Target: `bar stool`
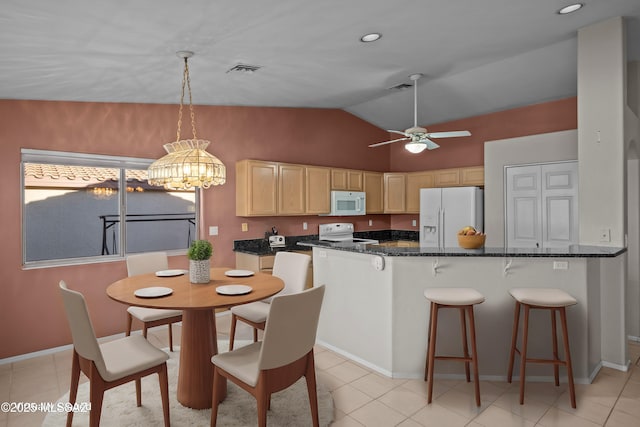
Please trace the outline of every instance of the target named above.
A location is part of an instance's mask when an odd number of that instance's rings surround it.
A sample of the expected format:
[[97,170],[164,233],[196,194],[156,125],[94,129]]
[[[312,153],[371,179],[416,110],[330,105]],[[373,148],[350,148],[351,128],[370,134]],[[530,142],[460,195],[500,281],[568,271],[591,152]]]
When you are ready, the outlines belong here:
[[[520,404],[524,403],[525,370],[527,362],[549,364],[554,364],[555,385],[559,387],[559,365],[567,366],[568,381],[572,408],[576,408],[576,402],[567,326],[565,307],[577,304],[577,300],[563,290],[550,288],[516,288],[509,291],[511,295],[516,301],[513,329],[508,371],[508,382],[512,383],[512,376],[515,352],[520,353]],[[550,310],[551,316],[553,359],[543,359],[527,358],[528,333],[529,313],[530,309],[539,309]],[[565,360],[559,360],[558,353],[556,318],[556,311],[560,314],[561,325],[563,336],[563,342],[565,353]],[[524,307],[522,349],[518,350],[516,346],[521,305]]]
[[[428,330],[428,349],[425,366],[425,381],[428,381],[428,403],[432,403],[432,398],[435,360],[451,360],[464,362],[467,382],[470,382],[470,363],[473,363],[476,405],[480,407],[480,396],[475,326],[473,305],[484,302],[484,296],[474,289],[466,288],[429,288],[424,291],[425,298],[431,302],[431,312]],[[436,356],[436,346],[438,311],[443,308],[454,308],[459,309],[463,344],[463,356]],[[467,329],[465,312],[468,316],[471,339],[471,345],[472,355],[469,354],[467,339]]]

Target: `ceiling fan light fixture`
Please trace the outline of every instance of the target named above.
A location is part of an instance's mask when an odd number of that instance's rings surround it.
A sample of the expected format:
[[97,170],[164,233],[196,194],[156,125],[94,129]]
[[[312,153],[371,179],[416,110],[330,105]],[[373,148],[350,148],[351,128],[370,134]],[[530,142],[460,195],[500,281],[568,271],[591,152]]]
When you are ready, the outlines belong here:
[[582,3],[576,3],[565,6],[557,11],[558,14],[563,15],[569,14],[578,10],[582,8],[585,5]]
[[413,141],[406,144],[404,145],[405,149],[413,154],[417,154],[422,152],[423,151],[427,148],[427,145],[421,142],[417,142],[417,141],[413,142]]
[[382,36],[382,34],[378,33],[370,33],[363,35],[360,39],[360,41],[365,43],[372,42],[379,40]]

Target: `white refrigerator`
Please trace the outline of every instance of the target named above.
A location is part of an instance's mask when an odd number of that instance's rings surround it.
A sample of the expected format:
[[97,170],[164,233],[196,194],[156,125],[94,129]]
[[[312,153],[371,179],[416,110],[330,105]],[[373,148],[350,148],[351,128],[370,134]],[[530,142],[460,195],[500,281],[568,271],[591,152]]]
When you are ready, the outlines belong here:
[[457,232],[465,226],[472,226],[479,231],[483,231],[484,224],[483,219],[483,190],[477,187],[455,187],[451,188],[436,188],[420,189],[420,247],[458,247]]

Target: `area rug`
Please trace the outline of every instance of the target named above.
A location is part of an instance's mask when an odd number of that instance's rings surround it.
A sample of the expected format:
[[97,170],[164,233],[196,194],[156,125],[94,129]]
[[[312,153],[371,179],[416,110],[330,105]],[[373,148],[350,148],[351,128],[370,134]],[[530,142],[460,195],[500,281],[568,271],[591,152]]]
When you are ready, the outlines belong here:
[[[163,425],[162,407],[157,374],[142,379],[142,407],[136,407],[135,386],[133,382],[114,388],[105,392],[100,425],[104,427],[142,427]],[[271,408],[268,412],[267,424],[271,427],[312,426],[311,415],[305,379],[301,379],[288,389],[272,395]],[[257,426],[257,408],[255,400],[250,394],[228,381],[228,396],[218,409],[217,425],[223,427]],[[209,426],[211,409],[199,410],[187,408],[177,402],[176,395],[179,355],[178,351],[170,353],[170,358],[167,362],[169,383],[170,418],[173,427],[191,426]],[[328,390],[318,381],[319,422],[321,426],[328,426],[333,418],[333,400]],[[56,427],[65,426],[67,413],[47,413],[42,427]],[[90,425],[88,413],[75,413],[73,420],[73,427],[82,427]],[[88,382],[79,385],[77,402],[89,402],[89,389]],[[68,392],[57,401],[68,402]]]

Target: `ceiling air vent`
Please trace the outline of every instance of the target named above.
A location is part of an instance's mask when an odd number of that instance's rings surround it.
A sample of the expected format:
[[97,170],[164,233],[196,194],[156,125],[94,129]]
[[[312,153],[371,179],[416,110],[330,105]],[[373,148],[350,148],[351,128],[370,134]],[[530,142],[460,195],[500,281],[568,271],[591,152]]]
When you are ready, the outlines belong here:
[[238,64],[228,70],[227,73],[252,73],[256,71],[261,68],[261,66],[244,64]]

